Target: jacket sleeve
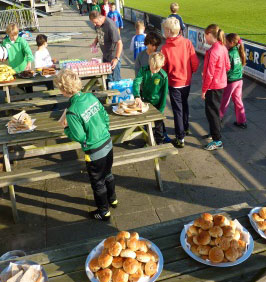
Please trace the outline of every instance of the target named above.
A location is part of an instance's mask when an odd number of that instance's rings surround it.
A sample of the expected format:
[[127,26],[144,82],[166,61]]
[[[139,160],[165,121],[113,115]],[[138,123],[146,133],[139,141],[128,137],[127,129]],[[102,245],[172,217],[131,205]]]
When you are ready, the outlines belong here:
[[141,67],[140,54],[141,53],[139,53],[136,59],[135,64],[135,76],[136,78]]
[[163,46],[161,50],[161,51],[163,54],[165,58],[165,62],[163,68],[163,69],[168,75],[168,60],[166,52],[164,46]]
[[162,114],[163,113],[166,105],[166,103],[168,92],[168,78],[167,76],[164,80],[164,84],[162,86],[161,96],[159,110]]
[[231,67],[230,60],[232,64],[233,61],[233,58],[229,60],[229,53],[226,49],[226,71],[228,72],[231,68]]
[[202,92],[205,93],[209,88],[212,82],[214,76],[216,64],[218,60],[218,58],[217,54],[214,53],[216,52],[210,52],[208,57],[207,60],[206,65],[207,63],[205,74],[204,72],[203,81]]
[[191,66],[193,74],[195,72],[196,72],[199,66],[199,60],[194,48],[194,47],[190,41],[190,50]]
[[144,68],[140,68],[139,72],[138,73],[136,78],[134,79],[133,84],[133,94],[135,98],[138,97],[140,97],[140,86],[143,80],[143,74],[144,76],[143,69]]
[[123,21],[121,16],[119,12],[118,15],[119,28],[123,28]]
[[133,52],[134,52],[134,42],[135,36],[133,36],[131,40],[130,47],[130,51]]
[[22,44],[24,54],[26,58],[26,61],[29,62],[35,61],[34,60],[34,58],[30,47],[26,40],[22,40],[23,43]]
[[68,111],[66,115],[67,123],[68,123],[68,127],[65,128],[64,132],[71,140],[81,143],[79,144],[84,144],[86,140],[86,134],[83,127],[82,122],[79,116],[73,113]]
[[99,102],[101,112],[104,119],[104,121],[109,131],[110,124],[110,121],[109,116],[105,109],[103,105]]

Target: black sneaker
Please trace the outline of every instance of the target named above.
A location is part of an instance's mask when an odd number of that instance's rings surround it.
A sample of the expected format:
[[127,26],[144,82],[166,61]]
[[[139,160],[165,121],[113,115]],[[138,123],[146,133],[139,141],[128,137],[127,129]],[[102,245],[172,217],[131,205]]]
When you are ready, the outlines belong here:
[[185,135],[188,136],[191,134],[189,130],[185,130]]
[[240,123],[234,122],[234,125],[243,129],[246,129],[247,127],[247,123]]
[[117,208],[118,204],[118,200],[116,200],[111,203],[110,204],[111,207],[113,208]]
[[89,216],[94,219],[103,221],[107,221],[111,218],[111,214],[110,211],[108,211],[104,213],[100,211],[97,208],[97,210],[90,212],[89,211]]
[[202,139],[212,140],[212,138],[211,134],[206,134],[208,135],[204,135],[203,134]]

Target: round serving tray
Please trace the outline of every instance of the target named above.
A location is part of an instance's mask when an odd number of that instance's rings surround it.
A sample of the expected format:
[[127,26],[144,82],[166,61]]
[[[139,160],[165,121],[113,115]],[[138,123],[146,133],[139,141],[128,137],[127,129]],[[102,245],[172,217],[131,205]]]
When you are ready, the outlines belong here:
[[250,211],[248,215],[250,222],[252,226],[255,230],[262,238],[266,239],[266,236],[263,231],[258,228],[256,222],[253,220],[252,215],[254,213],[258,213],[262,207],[256,207],[254,208]]

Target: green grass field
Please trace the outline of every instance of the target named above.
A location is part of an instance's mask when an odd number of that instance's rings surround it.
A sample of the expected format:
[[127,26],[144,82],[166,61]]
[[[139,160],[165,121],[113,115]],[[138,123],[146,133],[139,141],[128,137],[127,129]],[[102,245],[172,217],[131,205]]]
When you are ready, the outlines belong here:
[[[227,33],[233,32],[238,33],[241,37],[258,42],[266,44],[266,0],[216,0],[218,1],[210,0],[177,0],[180,7],[179,13],[182,17],[185,23],[191,24],[202,27],[205,27],[212,23],[216,23]],[[169,5],[175,0],[125,0],[125,6],[133,7],[137,9],[166,17],[170,14]]]

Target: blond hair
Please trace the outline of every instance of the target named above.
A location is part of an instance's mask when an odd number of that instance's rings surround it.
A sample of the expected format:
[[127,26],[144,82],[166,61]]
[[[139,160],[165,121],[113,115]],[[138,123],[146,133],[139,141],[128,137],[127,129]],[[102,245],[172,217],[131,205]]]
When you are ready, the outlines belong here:
[[8,25],[7,25],[6,29],[6,33],[9,35],[14,35],[12,36],[17,35],[18,35],[19,31],[17,24],[13,23],[12,23]]
[[64,69],[59,72],[54,80],[55,85],[63,92],[68,96],[72,96],[81,90],[82,86],[81,80],[79,79],[78,75],[71,70],[69,69]]
[[165,58],[163,54],[164,53],[159,52],[155,52],[151,54],[150,53],[149,60],[149,65],[154,69],[159,69],[163,67],[165,62]]
[[219,28],[219,26],[215,24],[213,24],[209,25],[205,30],[205,33],[206,35],[210,33],[212,34],[212,36],[224,45],[225,45],[226,39],[225,40],[225,35],[223,30]]
[[135,26],[136,29],[145,28],[144,22],[139,20],[140,21],[136,21]]
[[175,2],[170,4],[170,9],[172,13],[177,13],[179,9],[179,7],[178,3]]
[[167,19],[163,21],[162,25],[163,29],[166,29],[169,33],[169,34],[173,36],[177,36],[179,34],[180,30],[180,25],[179,20],[174,17],[171,17],[167,18]]

